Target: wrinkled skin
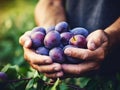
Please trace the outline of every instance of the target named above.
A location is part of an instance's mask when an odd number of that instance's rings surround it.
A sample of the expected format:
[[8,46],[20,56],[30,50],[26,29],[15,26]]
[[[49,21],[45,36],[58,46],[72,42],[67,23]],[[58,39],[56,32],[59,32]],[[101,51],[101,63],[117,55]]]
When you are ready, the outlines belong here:
[[75,48],[67,48],[65,51],[65,55],[66,53],[69,57],[70,56],[84,60],[84,62],[82,63],[73,65],[71,64],[67,65],[69,64],[64,64],[62,65],[63,69],[64,72],[70,74],[74,74],[75,76],[84,75],[85,72],[85,75],[87,71],[88,72],[99,69],[100,65],[100,64],[104,59],[107,53],[109,40],[107,34],[102,30],[97,30],[88,35],[87,40],[87,48],[89,49]]

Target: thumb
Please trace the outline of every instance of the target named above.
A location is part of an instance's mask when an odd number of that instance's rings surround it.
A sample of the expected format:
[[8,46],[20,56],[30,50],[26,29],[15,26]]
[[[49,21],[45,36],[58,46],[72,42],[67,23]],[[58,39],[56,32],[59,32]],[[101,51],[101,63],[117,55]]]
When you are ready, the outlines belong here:
[[21,36],[19,39],[19,42],[22,46],[27,48],[31,47],[32,43],[32,41],[30,37],[28,36],[23,36],[25,35]]
[[87,48],[91,50],[95,50],[96,49],[102,45],[109,40],[108,39],[108,38],[106,34],[103,30],[97,30],[95,31],[88,36],[87,39]]
[[31,39],[27,37],[24,42],[24,45],[23,46],[27,48],[31,47],[32,43]]
[[94,41],[90,40],[89,40],[87,44],[87,48],[90,50],[94,50],[98,48],[97,47]]

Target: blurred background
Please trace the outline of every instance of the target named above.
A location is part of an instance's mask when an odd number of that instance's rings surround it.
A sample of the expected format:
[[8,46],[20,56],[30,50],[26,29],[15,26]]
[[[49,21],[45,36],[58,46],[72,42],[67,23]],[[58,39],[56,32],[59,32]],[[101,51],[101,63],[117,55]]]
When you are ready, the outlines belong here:
[[[34,73],[35,74],[34,70],[33,72],[27,62],[26,63],[23,57],[23,50],[19,43],[19,38],[25,31],[30,30],[34,27],[36,26],[34,20],[34,9],[38,0],[0,0],[0,72],[5,72],[7,75],[7,80],[13,80],[11,84],[11,82],[5,84],[4,82],[1,82],[1,78],[0,79],[0,89],[3,90],[30,90],[30,88],[33,90],[37,90],[36,86],[34,89],[29,85],[29,79],[27,80],[22,79],[25,78],[33,77]],[[38,84],[36,83],[32,84],[31,85],[33,85]],[[30,82],[34,80],[33,78]],[[28,87],[27,85],[28,83]],[[1,74],[0,76],[1,77]],[[16,81],[17,80],[19,81]]]
[[0,66],[3,66],[9,63],[11,64],[15,64],[20,65],[24,64],[23,56],[23,52],[21,46],[19,44],[19,38],[25,31],[30,30],[35,26],[34,17],[34,9],[36,4],[38,0],[0,0]]

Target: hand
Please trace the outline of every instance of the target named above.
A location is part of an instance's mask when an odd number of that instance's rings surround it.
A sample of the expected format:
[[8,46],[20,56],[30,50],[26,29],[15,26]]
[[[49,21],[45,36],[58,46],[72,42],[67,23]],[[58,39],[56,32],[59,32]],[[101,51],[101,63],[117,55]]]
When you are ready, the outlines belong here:
[[65,50],[65,54],[69,56],[84,60],[84,62],[79,64],[62,64],[62,68],[64,73],[69,76],[81,76],[93,71],[99,69],[100,65],[100,61],[101,63],[104,59],[107,53],[109,40],[107,34],[102,30],[97,30],[95,31],[90,34],[89,35],[87,38],[87,48],[89,49],[75,48],[71,48],[73,47],[67,48]]
[[[55,78],[59,77],[63,75],[63,72],[60,70],[62,69],[61,65],[57,63],[53,63],[50,57],[48,56],[40,55],[36,54],[34,50],[30,49],[30,48],[32,44],[32,42],[29,36],[31,32],[32,31],[29,31],[27,32],[23,35],[20,37],[19,41],[22,46],[23,46],[24,52],[24,57],[25,59],[32,67],[40,72],[44,73],[47,77],[54,78]],[[40,0],[37,5],[35,9],[35,20],[38,26],[41,26],[45,28],[46,29],[50,26],[54,26],[61,21],[65,21],[66,19],[64,11],[63,4],[62,0]]]
[[59,77],[63,75],[63,72],[60,70],[62,69],[61,65],[57,63],[53,63],[51,58],[48,56],[47,56],[36,54],[34,50],[30,49],[30,48],[32,44],[32,42],[29,36],[31,32],[32,31],[27,31],[25,34],[20,37],[19,42],[23,47],[24,51],[24,57],[27,62],[35,69],[41,73],[44,73],[47,77],[54,78],[55,76],[55,78]]

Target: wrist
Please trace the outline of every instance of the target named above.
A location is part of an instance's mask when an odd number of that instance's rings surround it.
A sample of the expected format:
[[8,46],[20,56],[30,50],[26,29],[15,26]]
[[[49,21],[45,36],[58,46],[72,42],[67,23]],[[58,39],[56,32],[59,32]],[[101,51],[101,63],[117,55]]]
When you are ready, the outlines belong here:
[[116,45],[116,44],[120,43],[120,18],[118,18],[114,23],[104,30],[107,34],[109,38],[110,42],[110,46]]
[[115,45],[116,40],[115,35],[111,32],[114,30],[107,28],[104,30],[108,37],[109,43],[110,48],[111,47]]

